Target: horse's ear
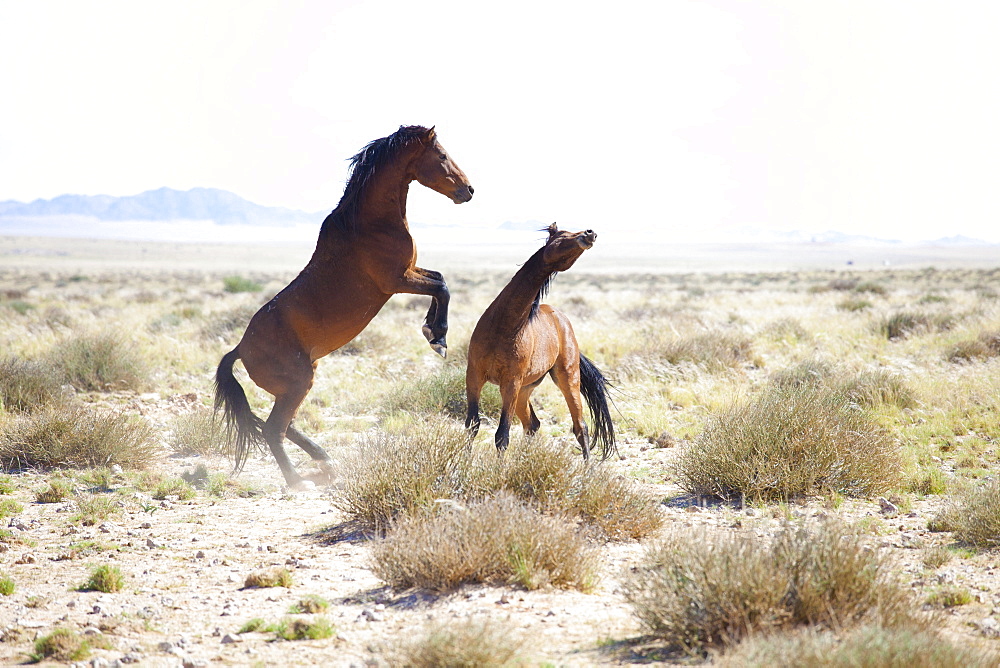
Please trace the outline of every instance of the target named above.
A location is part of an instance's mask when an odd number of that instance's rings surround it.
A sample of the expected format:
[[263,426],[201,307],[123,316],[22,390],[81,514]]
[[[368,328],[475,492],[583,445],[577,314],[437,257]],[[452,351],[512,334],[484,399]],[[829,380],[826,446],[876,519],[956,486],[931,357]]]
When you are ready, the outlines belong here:
[[546,228],[549,235],[549,239],[557,235],[559,231],[557,227],[557,223],[553,222],[551,225]]
[[432,126],[429,130],[428,128],[425,138],[427,142],[434,140],[436,136],[435,126]]

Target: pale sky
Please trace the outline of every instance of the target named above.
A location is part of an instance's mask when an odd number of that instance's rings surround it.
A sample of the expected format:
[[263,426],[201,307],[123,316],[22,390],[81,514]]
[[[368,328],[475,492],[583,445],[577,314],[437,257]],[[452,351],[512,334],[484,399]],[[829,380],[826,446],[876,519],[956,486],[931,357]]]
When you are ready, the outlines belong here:
[[410,189],[410,221],[481,226],[534,219],[619,236],[723,240],[743,227],[854,233],[913,240],[962,234],[1000,242],[1000,87],[998,83],[1000,4],[977,1],[833,0],[545,2],[288,1],[63,2],[0,0],[0,200],[28,201],[67,193],[129,195],[156,188],[221,187],[262,205],[328,212],[340,199],[350,157],[370,140],[389,134],[403,124],[436,125],[442,142],[477,189],[473,201],[459,206],[418,186]]

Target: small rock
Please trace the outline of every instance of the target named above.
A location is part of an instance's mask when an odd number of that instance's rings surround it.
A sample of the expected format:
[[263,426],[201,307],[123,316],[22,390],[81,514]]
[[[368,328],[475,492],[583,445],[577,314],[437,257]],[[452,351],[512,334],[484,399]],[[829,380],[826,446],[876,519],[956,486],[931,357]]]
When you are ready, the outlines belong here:
[[365,619],[370,622],[379,622],[384,621],[385,616],[383,612],[365,608],[367,609],[362,610],[361,616]]
[[118,526],[111,522],[104,522],[97,527],[103,533],[111,533],[117,530]]
[[150,529],[152,526],[150,522],[144,522],[140,524],[140,528],[145,529]]
[[227,633],[222,638],[220,642],[223,644],[228,644],[243,643],[243,638],[239,634],[235,634]]
[[994,617],[987,617],[979,621],[978,625],[980,632],[987,637],[994,638],[1000,637],[1000,623]]
[[18,565],[27,564],[32,564],[37,563],[37,559],[34,554],[29,553],[25,553],[18,559],[14,563]]
[[201,550],[200,550],[196,553],[195,557],[199,559],[205,558],[206,556],[205,552]]
[[204,659],[198,658],[189,657],[182,659],[182,668],[202,668],[208,665],[208,662]]
[[509,604],[509,599],[506,593],[505,592],[497,602],[498,604],[502,605]]
[[147,539],[145,544],[147,548],[153,549],[159,547],[159,545],[151,538],[147,538]]
[[893,515],[898,514],[899,510],[897,506],[888,500],[883,497],[879,497],[878,501],[880,508],[880,513],[888,515]]

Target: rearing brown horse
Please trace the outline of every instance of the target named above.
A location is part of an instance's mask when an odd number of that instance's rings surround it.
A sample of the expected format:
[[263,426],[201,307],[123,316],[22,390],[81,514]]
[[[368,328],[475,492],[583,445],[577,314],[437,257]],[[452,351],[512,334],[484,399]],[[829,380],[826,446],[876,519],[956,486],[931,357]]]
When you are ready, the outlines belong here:
[[479,399],[483,384],[490,382],[499,386],[503,406],[494,442],[500,454],[508,447],[511,412],[516,414],[527,435],[535,434],[540,425],[529,400],[532,392],[549,374],[566,398],[572,420],[574,433],[581,447],[584,460],[590,457],[590,439],[582,413],[581,391],[589,406],[594,426],[594,439],[601,447],[604,460],[616,449],[613,426],[608,406],[605,378],[593,363],[581,354],[572,326],[565,314],[541,302],[555,273],[568,270],[585,251],[593,246],[597,235],[591,230],[573,233],[559,231],[554,223],[548,229],[548,241],[521,268],[482,315],[475,328],[469,344],[466,383],[468,407],[466,427],[474,438],[480,428]]
[[[323,466],[328,468],[329,454],[290,424],[297,410],[312,386],[318,360],[349,342],[364,329],[394,293],[409,293],[433,297],[422,330],[433,350],[445,356],[449,292],[441,273],[416,266],[417,252],[407,224],[406,204],[409,185],[413,180],[460,203],[470,201],[474,192],[467,178],[439,144],[434,129],[409,125],[386,137],[372,141],[351,159],[350,176],[339,204],[323,222],[313,256],[297,277],[253,316],[238,346],[222,357],[216,373],[215,410],[222,408],[237,473],[243,468],[251,446],[269,446],[289,487],[300,487],[303,479],[295,470],[282,446],[285,436]],[[256,416],[232,370],[236,359],[241,359],[252,381],[274,396],[274,405],[266,422]]]

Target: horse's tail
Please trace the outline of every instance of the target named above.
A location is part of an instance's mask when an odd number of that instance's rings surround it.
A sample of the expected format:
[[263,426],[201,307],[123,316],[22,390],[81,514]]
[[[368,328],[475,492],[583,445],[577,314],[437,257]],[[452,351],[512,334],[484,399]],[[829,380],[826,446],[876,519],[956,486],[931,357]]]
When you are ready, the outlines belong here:
[[602,460],[606,460],[613,452],[617,452],[614,430],[608,403],[607,381],[599,369],[587,358],[581,354],[580,361],[581,392],[589,407],[593,423],[593,443],[600,444],[602,452]]
[[215,382],[215,412],[222,410],[227,453],[234,461],[234,474],[238,474],[242,469],[249,455],[250,446],[260,447],[264,444],[263,421],[253,413],[243,389],[235,377],[233,371],[234,362],[240,357],[237,347],[223,356],[217,370]]

